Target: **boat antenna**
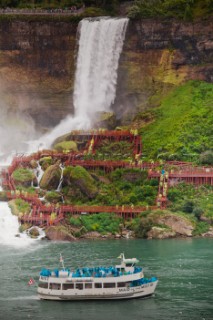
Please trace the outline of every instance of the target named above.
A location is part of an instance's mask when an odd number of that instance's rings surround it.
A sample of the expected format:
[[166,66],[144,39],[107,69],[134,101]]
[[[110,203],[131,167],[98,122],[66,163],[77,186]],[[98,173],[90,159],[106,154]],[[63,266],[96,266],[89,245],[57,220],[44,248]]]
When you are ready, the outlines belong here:
[[65,269],[64,262],[64,260],[61,253],[60,254],[60,262],[62,265],[63,269]]

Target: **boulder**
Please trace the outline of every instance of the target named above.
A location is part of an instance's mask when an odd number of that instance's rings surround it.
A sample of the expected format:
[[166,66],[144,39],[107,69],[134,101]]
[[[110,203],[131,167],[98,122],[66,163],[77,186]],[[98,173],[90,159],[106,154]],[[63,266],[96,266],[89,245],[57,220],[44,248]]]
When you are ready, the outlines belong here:
[[159,216],[156,221],[159,224],[163,224],[167,226],[178,235],[186,236],[191,237],[193,232],[194,228],[192,224],[189,220],[182,216],[178,216],[173,214],[164,214],[166,215]]
[[94,180],[87,170],[82,167],[78,166],[75,167],[72,167],[70,173],[70,180],[72,184],[76,187],[81,190],[82,193],[86,195],[89,199],[94,199],[98,192],[98,190],[96,186]]
[[74,241],[77,239],[63,226],[52,226],[50,227],[49,227],[45,230],[46,236],[47,239],[55,241]]
[[34,227],[31,227],[29,230],[28,235],[32,238],[38,238],[40,234],[38,228]]
[[57,162],[56,164],[52,165],[49,166],[45,171],[41,179],[40,184],[40,188],[48,190],[56,190],[59,184],[61,176],[61,168],[59,167],[59,163]]
[[30,162],[30,164],[31,168],[36,169],[38,166],[38,164],[36,160],[32,159]]
[[32,181],[36,182],[37,180],[35,175],[31,170],[24,168],[19,168],[14,171],[13,170],[12,176],[14,180],[15,184],[15,185],[25,187],[30,187],[32,183]]
[[154,226],[155,227],[152,227],[150,231],[147,232],[147,238],[150,239],[162,239],[171,238],[176,236],[176,232],[172,231],[167,228],[158,227]]
[[90,231],[92,232],[89,232],[83,235],[83,238],[88,239],[95,239],[102,238],[102,235],[98,232],[94,231]]
[[53,148],[59,152],[66,152],[64,153],[68,152],[73,151],[77,152],[78,150],[77,143],[74,141],[63,141],[58,143],[57,143],[53,145]]
[[102,128],[110,130],[114,129],[116,126],[116,117],[114,112],[100,112],[98,113],[97,114],[97,119],[95,124],[95,128]]
[[202,237],[206,237],[213,238],[213,227],[210,227],[208,231],[202,234]]
[[45,171],[49,166],[53,164],[53,160],[51,156],[45,156],[47,157],[42,157],[39,161],[39,163],[42,169],[43,170]]

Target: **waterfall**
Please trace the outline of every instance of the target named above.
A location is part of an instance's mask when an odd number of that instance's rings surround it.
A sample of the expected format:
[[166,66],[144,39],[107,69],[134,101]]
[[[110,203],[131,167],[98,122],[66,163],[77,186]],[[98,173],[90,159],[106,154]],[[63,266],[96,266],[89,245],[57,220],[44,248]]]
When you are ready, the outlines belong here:
[[97,20],[89,19],[82,20],[79,25],[79,31],[80,35],[77,62],[74,91],[74,104],[77,116],[81,117],[82,119],[86,116],[91,126],[91,123],[97,111],[109,111],[115,99],[116,94],[117,74],[119,59],[123,46],[128,19],[126,18],[117,19],[107,18],[102,18]]
[[61,174],[61,175],[58,187],[57,187],[56,191],[59,192],[61,191],[61,189],[63,181],[63,176],[64,166],[63,168],[62,164],[60,164]]
[[29,238],[26,234],[20,234],[19,231],[19,226],[18,219],[16,216],[12,215],[11,211],[8,205],[8,203],[4,202],[0,202],[0,243],[1,245],[20,246],[26,246],[30,244],[33,240]]
[[84,19],[79,23],[78,30],[79,39],[78,44],[78,50],[74,89],[73,100],[75,112],[74,116],[69,116],[65,119],[49,133],[42,136],[39,140],[30,142],[29,152],[35,152],[40,147],[49,148],[54,140],[58,137],[74,129],[90,129],[98,111],[109,111],[111,106],[114,102],[116,95],[117,73],[120,55],[122,51],[125,34],[128,23],[128,18],[114,18],[102,17],[93,19],[90,18]]

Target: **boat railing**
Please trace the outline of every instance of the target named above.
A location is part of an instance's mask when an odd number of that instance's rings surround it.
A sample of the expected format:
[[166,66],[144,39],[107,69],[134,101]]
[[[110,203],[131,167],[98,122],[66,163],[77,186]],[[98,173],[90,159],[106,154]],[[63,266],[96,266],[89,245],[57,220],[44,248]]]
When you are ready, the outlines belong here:
[[86,278],[91,277],[98,278],[113,277],[117,277],[135,274],[139,273],[143,270],[142,269],[141,267],[134,267],[134,271],[118,271],[117,268],[113,267],[107,267],[109,268],[101,267],[97,267],[93,268],[83,268],[81,269],[79,268],[72,272],[68,269],[61,270],[57,269],[51,271],[48,269],[42,269],[40,275],[46,277],[50,277],[48,276],[59,278],[69,277],[74,278]]

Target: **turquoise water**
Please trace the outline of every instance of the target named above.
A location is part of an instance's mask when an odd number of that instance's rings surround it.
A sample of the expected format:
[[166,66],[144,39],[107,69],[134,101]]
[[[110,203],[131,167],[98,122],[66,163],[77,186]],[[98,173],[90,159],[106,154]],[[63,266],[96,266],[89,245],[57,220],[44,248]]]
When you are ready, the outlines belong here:
[[[144,240],[118,240],[84,241],[72,243],[58,243],[42,241],[31,244],[26,248],[20,247],[14,248],[0,245],[0,320],[18,319],[23,320],[27,319],[44,320],[56,319],[73,320],[87,320],[110,319],[127,320],[131,319],[138,320],[166,319],[213,320],[213,260],[212,249],[213,239],[176,239],[174,240],[154,240],[150,241]],[[36,286],[28,286],[28,282],[31,276],[37,281],[40,269],[44,267],[55,268],[59,266],[59,256],[62,252],[66,267],[76,267],[102,265],[113,265],[118,262],[116,258],[123,251],[127,258],[135,257],[139,259],[146,276],[157,276],[160,280],[154,296],[148,299],[139,299],[124,301],[114,301],[64,302],[42,301],[37,299]]]

